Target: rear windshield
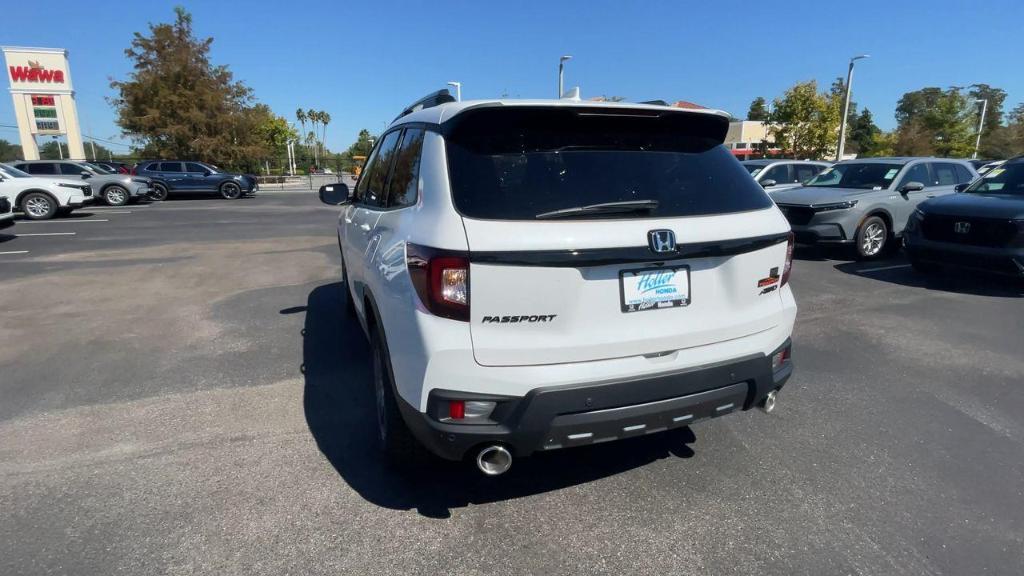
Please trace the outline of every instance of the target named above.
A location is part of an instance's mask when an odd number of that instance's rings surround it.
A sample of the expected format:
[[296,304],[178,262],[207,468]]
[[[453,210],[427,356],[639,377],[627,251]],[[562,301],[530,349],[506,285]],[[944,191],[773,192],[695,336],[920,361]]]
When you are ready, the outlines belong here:
[[769,197],[728,150],[721,145],[728,124],[719,117],[683,113],[574,108],[514,108],[471,109],[444,126],[455,207],[466,217],[482,219],[531,220],[558,212],[601,204],[628,202],[643,205],[643,209],[627,213],[620,210],[592,212],[585,210],[568,216],[574,218],[650,218],[709,215],[764,209],[773,205]]

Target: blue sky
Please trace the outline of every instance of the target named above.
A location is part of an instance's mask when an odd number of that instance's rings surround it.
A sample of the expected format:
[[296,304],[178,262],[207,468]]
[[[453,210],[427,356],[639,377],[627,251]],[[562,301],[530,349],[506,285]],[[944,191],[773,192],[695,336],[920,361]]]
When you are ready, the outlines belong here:
[[[1008,91],[1007,110],[1024,100],[1024,43],[1021,38],[1024,4],[1018,0],[899,2],[609,2],[604,0],[489,3],[485,2],[274,2],[267,0],[204,2],[11,1],[5,4],[0,44],[68,48],[84,133],[122,141],[105,97],[112,95],[109,78],[124,78],[131,68],[123,53],[135,31],[145,31],[149,22],[171,21],[175,3],[193,12],[197,35],[215,37],[211,57],[253,88],[258,99],[293,121],[296,107],[323,109],[333,116],[327,139],[331,149],[344,150],[363,126],[377,132],[407,104],[453,79],[463,82],[463,99],[501,96],[550,97],[556,93],[557,61],[561,53],[575,56],[566,66],[566,86],[581,85],[582,96],[620,95],[632,100],[688,100],[743,115],[754,96],[776,97],[797,81],[813,79],[826,86],[845,71],[849,56],[868,52],[872,58],[857,65],[853,100],[871,109],[880,127],[892,128],[895,103],[904,92],[924,87],[988,83]],[[0,124],[13,124],[11,99],[0,97]],[[16,141],[16,131],[0,127],[0,138]]]

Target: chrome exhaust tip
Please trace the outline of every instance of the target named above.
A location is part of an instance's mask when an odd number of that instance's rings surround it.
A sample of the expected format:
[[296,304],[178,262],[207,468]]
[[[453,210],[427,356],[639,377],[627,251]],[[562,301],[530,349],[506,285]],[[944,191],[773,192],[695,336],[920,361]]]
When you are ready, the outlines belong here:
[[512,461],[512,456],[505,448],[499,445],[491,445],[480,450],[476,458],[477,468],[484,474],[490,476],[495,476],[503,474],[511,467]]
[[767,395],[761,404],[761,409],[767,414],[772,413],[775,408],[777,400],[777,390],[771,390]]

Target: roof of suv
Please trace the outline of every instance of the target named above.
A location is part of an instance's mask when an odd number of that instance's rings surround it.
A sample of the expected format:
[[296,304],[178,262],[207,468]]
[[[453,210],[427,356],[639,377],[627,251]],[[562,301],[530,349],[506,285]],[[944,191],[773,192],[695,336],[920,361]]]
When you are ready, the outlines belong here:
[[419,122],[434,124],[441,124],[451,119],[460,113],[470,109],[489,107],[518,106],[532,106],[613,109],[634,110],[655,110],[681,114],[704,114],[721,117],[727,119],[731,117],[726,112],[712,109],[685,109],[667,106],[620,102],[600,102],[565,99],[493,99],[491,100],[471,100],[445,103],[415,111],[396,119],[388,127],[406,123]]
[[905,164],[913,161],[922,160],[940,161],[967,162],[963,160],[945,158],[929,157],[873,157],[869,158],[860,158],[841,161],[844,163],[875,163],[898,164]]

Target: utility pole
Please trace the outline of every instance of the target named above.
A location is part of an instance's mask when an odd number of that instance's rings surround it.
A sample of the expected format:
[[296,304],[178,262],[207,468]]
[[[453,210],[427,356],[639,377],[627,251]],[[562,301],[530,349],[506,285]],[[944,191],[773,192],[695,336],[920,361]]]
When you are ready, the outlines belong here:
[[449,81],[451,82],[447,82],[447,85],[455,87],[456,91],[456,101],[461,101],[461,82],[453,81]]
[[97,160],[96,153],[94,141],[90,139],[90,141],[89,141],[92,153],[92,159],[94,163]]
[[841,121],[839,140],[837,148],[836,161],[841,161],[844,153],[846,131],[852,88],[852,84],[854,65],[855,61],[861,59],[869,58],[871,55],[859,55],[850,59],[847,78],[843,110]]
[[558,91],[557,98],[560,99],[563,93],[563,79],[564,63],[567,61],[572,59],[572,55],[564,55],[560,57],[559,63],[558,82]]
[[57,145],[59,153],[59,159],[63,160],[63,152],[61,144],[57,136],[53,136],[53,138]]
[[978,155],[985,117],[987,109],[987,99],[975,99],[973,103],[981,103],[982,105],[978,128],[974,152],[971,158],[976,159]]

